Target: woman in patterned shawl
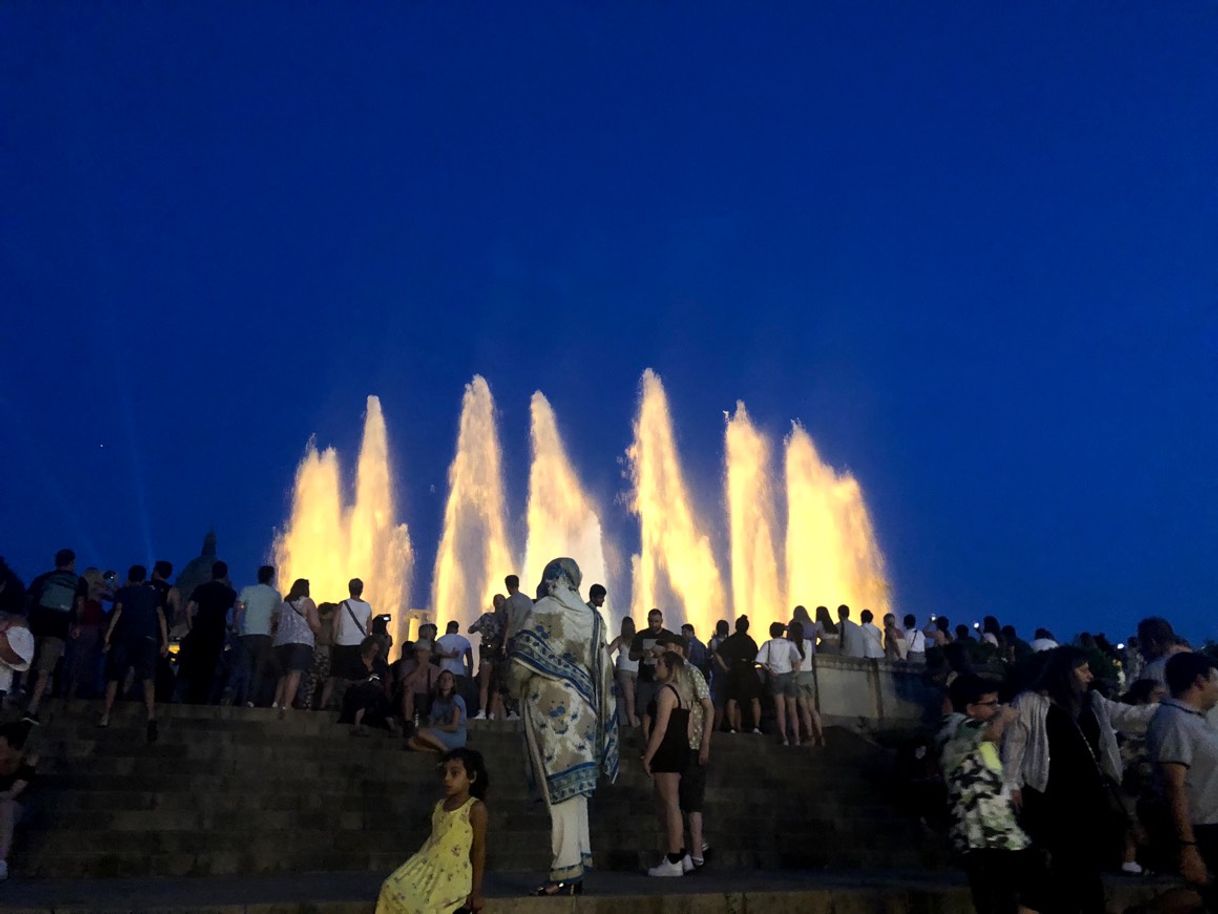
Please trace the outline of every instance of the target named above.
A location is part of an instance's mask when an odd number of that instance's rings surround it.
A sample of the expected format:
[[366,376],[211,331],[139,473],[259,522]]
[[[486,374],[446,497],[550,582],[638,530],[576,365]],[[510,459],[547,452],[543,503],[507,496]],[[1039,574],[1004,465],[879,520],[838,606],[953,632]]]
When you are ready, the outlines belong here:
[[548,881],[535,891],[538,895],[575,894],[582,892],[582,877],[591,864],[587,801],[594,791],[600,772],[615,781],[618,770],[618,737],[612,675],[603,620],[579,596],[581,574],[575,560],[560,557],[547,564],[538,591],[539,597],[515,634],[510,650],[510,674],[512,689],[520,704],[531,788],[544,800],[551,815],[553,860]]

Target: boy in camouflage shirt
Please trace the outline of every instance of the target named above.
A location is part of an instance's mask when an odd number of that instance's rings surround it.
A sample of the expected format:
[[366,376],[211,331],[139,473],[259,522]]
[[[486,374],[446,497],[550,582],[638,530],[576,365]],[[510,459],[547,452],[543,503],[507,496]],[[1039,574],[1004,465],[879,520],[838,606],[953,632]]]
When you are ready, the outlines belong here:
[[1043,910],[1043,868],[1027,834],[1019,826],[1004,783],[998,748],[1005,728],[1018,714],[999,703],[996,685],[974,674],[962,674],[952,682],[948,692],[955,712],[945,717],[936,740],[940,753],[942,770],[947,784],[952,848],[962,859],[969,881],[977,914],[1007,914]]

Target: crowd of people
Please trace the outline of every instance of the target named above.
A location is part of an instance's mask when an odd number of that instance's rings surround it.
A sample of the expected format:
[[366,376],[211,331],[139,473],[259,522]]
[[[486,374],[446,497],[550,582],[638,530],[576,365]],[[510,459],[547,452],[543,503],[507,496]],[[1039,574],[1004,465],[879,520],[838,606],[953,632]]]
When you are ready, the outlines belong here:
[[1111,645],[1103,636],[1080,635],[1073,644],[1059,645],[1048,631],[1040,630],[1032,643],[1018,645],[997,626],[988,626],[995,638],[988,651],[946,650],[941,668],[946,686],[945,713],[936,741],[940,776],[946,789],[949,835],[967,873],[978,912],[1025,910],[1098,914],[1106,909],[1102,874],[1109,869],[1135,875],[1150,871],[1179,874],[1198,894],[1171,892],[1161,900],[1166,910],[1218,909],[1213,879],[1218,875],[1218,732],[1206,717],[1218,702],[1218,663],[1208,651],[1193,651],[1165,619],[1144,618],[1130,644]]
[[[713,735],[768,732],[784,746],[825,746],[816,693],[816,656],[832,655],[909,665],[943,688],[944,714],[934,751],[950,840],[968,874],[977,911],[1102,912],[1104,870],[1179,872],[1213,906],[1212,877],[1218,874],[1218,734],[1205,717],[1218,702],[1218,666],[1208,652],[1194,652],[1164,619],[1147,618],[1125,643],[1085,632],[1066,645],[1042,628],[1027,642],[991,615],[970,626],[932,615],[921,628],[915,616],[870,613],[796,606],[788,622],[773,621],[759,646],[747,615],[718,622],[706,643],[688,622],[670,631],[660,608],[651,610],[642,629],[626,617],[611,640],[601,615],[607,589],[594,583],[583,601],[579,568],[570,558],[549,563],[533,600],[510,574],[487,610],[463,634],[458,623],[424,624],[391,664],[387,615],[376,615],[359,579],[350,580],[347,600],[318,606],[303,578],[280,595],[272,566],[256,569],[256,582],[236,591],[224,562],[214,562],[209,580],[182,596],[170,583],[171,565],[131,566],[121,584],[113,573],[75,572],[75,556],[66,548],[26,589],[7,567],[0,568],[0,691],[26,694],[23,721],[0,732],[0,776],[9,771],[10,792],[0,796],[0,852],[11,842],[12,800],[34,775],[20,747],[47,694],[94,695],[103,699],[99,726],[108,727],[114,703],[124,693],[144,701],[149,742],[157,739],[157,701],[266,705],[278,710],[334,707],[357,734],[378,728],[400,732],[414,751],[441,753],[446,797],[436,806],[429,843],[386,882],[378,910],[398,911],[422,883],[451,907],[480,908],[489,776],[483,758],[465,746],[469,719],[518,719],[534,787],[551,814],[553,863],[538,895],[578,894],[591,859],[587,804],[601,776],[617,777],[620,727],[638,728],[641,766],[651,780],[663,848],[650,876],[681,877],[705,865],[703,808]],[[479,638],[477,663],[469,635]]]

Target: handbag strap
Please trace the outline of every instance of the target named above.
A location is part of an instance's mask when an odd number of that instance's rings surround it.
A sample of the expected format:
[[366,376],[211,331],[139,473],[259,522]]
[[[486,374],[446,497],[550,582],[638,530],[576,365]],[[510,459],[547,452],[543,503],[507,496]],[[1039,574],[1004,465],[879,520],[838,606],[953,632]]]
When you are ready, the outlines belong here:
[[342,604],[363,638],[367,636],[366,630],[356,617],[350,605],[348,600],[344,600]]

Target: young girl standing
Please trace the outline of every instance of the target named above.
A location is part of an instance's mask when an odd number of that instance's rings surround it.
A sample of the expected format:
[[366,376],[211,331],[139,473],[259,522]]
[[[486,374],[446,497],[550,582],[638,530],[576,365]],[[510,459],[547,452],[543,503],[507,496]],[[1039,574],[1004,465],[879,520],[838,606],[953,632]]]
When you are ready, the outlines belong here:
[[483,800],[490,782],[480,752],[460,747],[444,754],[441,765],[445,797],[433,809],[431,834],[422,847],[384,882],[378,900],[375,914],[451,914],[457,908],[464,907],[476,912],[483,908],[482,886],[484,874],[487,809]]

